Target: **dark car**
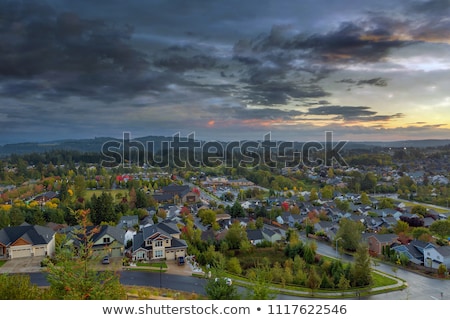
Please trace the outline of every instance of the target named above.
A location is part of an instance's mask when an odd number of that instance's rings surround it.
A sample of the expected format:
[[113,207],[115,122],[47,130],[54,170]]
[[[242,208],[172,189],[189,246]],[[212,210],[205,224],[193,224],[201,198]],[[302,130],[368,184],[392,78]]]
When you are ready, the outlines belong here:
[[102,264],[109,264],[110,262],[109,256],[105,256],[102,261]]
[[184,265],[185,264],[185,260],[183,256],[179,257],[178,258],[178,265]]

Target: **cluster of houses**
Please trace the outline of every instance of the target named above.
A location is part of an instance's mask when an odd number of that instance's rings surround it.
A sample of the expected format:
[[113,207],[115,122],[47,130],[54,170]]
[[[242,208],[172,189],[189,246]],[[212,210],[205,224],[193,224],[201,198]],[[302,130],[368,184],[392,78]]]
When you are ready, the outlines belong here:
[[[273,243],[284,240],[286,229],[304,225],[312,212],[327,218],[314,221],[314,231],[323,234],[332,241],[336,238],[340,220],[344,218],[360,222],[366,227],[362,240],[367,242],[371,253],[381,255],[384,247],[388,246],[400,254],[406,255],[411,263],[437,269],[440,264],[444,264],[450,269],[450,246],[440,247],[434,244],[414,240],[408,243],[402,243],[396,234],[385,234],[378,232],[383,228],[393,228],[402,217],[413,218],[418,217],[410,213],[399,202],[395,209],[381,209],[377,207],[377,201],[372,198],[372,206],[364,205],[358,202],[358,195],[345,195],[351,204],[349,212],[341,212],[332,200],[310,203],[306,194],[303,201],[299,201],[298,197],[288,199],[280,197],[267,199],[264,204],[267,208],[280,207],[284,208],[276,218],[259,229],[246,229],[248,239],[253,246],[266,241]],[[100,225],[92,236],[94,253],[102,256],[106,253],[111,257],[127,257],[133,261],[174,260],[187,255],[188,246],[181,236],[182,220],[180,216],[181,204],[190,203],[194,215],[199,209],[199,194],[186,185],[171,185],[163,188],[160,195],[179,200],[166,204],[169,215],[164,219],[159,218],[158,222],[154,223],[150,215],[145,219],[139,220],[137,216],[123,216],[116,226]],[[82,240],[78,235],[76,227],[65,227],[52,225],[42,226],[24,224],[16,227],[8,227],[0,230],[0,259],[13,259],[27,257],[52,256],[55,252],[55,237],[57,233],[66,234],[69,244],[75,247],[80,246]],[[221,230],[215,231],[202,224],[199,218],[195,216],[195,226],[202,231],[202,239],[220,241],[224,238],[230,225],[236,220],[245,227],[253,218],[233,218],[228,214],[218,214],[216,218]],[[261,201],[247,201],[242,203],[243,207],[253,212],[262,205]],[[437,219],[443,219],[447,217],[437,214],[423,218],[423,225],[428,226]],[[289,207],[297,206],[296,214],[279,204],[288,203]]]

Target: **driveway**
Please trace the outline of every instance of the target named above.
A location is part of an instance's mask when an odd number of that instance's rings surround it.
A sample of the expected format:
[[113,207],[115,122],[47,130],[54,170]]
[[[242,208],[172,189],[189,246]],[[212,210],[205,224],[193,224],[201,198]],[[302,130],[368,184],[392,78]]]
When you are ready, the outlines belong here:
[[8,260],[6,262],[0,269],[0,273],[9,273],[7,274],[16,273],[29,273],[40,272],[44,269],[40,266],[41,260],[42,262],[43,257],[33,257],[31,258],[28,257],[24,258],[19,258]]

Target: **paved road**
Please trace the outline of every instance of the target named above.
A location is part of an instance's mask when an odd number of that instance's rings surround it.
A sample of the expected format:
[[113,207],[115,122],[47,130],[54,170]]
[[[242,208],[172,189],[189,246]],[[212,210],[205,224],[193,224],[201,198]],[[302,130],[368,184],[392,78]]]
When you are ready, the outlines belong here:
[[[375,269],[400,278],[406,280],[408,288],[401,291],[375,295],[365,298],[371,300],[439,300],[441,299],[450,300],[450,282],[447,280],[443,280],[431,278],[405,270],[392,268],[392,266],[381,263],[372,267]],[[204,294],[204,286],[207,280],[200,278],[191,276],[192,271],[189,265],[181,266],[168,262],[168,272],[160,274],[153,272],[127,271],[125,270],[120,272],[120,279],[123,284],[136,285],[144,285],[157,287],[160,285],[166,288],[183,291]],[[31,259],[16,259],[10,260],[0,268],[0,273],[28,273],[32,282],[41,286],[48,285],[46,278],[39,264],[42,258],[35,258]],[[318,253],[335,257],[336,253],[335,249],[326,244],[318,242]],[[293,299],[306,299],[287,295],[280,295],[276,298],[280,300]],[[349,261],[352,257],[344,256],[339,257],[344,260]]]
[[[390,275],[398,277],[405,280],[407,282],[408,288],[401,291],[397,291],[388,293],[370,296],[368,299],[373,300],[422,300],[450,299],[450,281],[432,278],[406,270],[399,268],[394,268],[390,265],[382,263],[377,263],[377,265],[371,266],[375,269]],[[326,244],[318,242],[318,253],[325,255],[336,257],[336,253],[335,249]],[[346,261],[352,261],[351,257],[344,255],[339,257]]]

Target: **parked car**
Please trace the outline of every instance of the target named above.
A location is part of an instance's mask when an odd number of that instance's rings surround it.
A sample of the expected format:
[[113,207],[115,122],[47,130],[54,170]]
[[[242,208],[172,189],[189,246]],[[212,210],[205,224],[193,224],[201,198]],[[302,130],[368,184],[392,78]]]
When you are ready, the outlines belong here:
[[185,260],[183,256],[179,256],[177,260],[178,260],[178,265],[184,265],[185,264]]
[[[232,279],[228,278],[222,278],[228,286],[232,285]],[[215,278],[215,281],[218,282],[219,280],[219,278]]]
[[102,261],[102,264],[109,264],[110,262],[109,256],[105,256]]

